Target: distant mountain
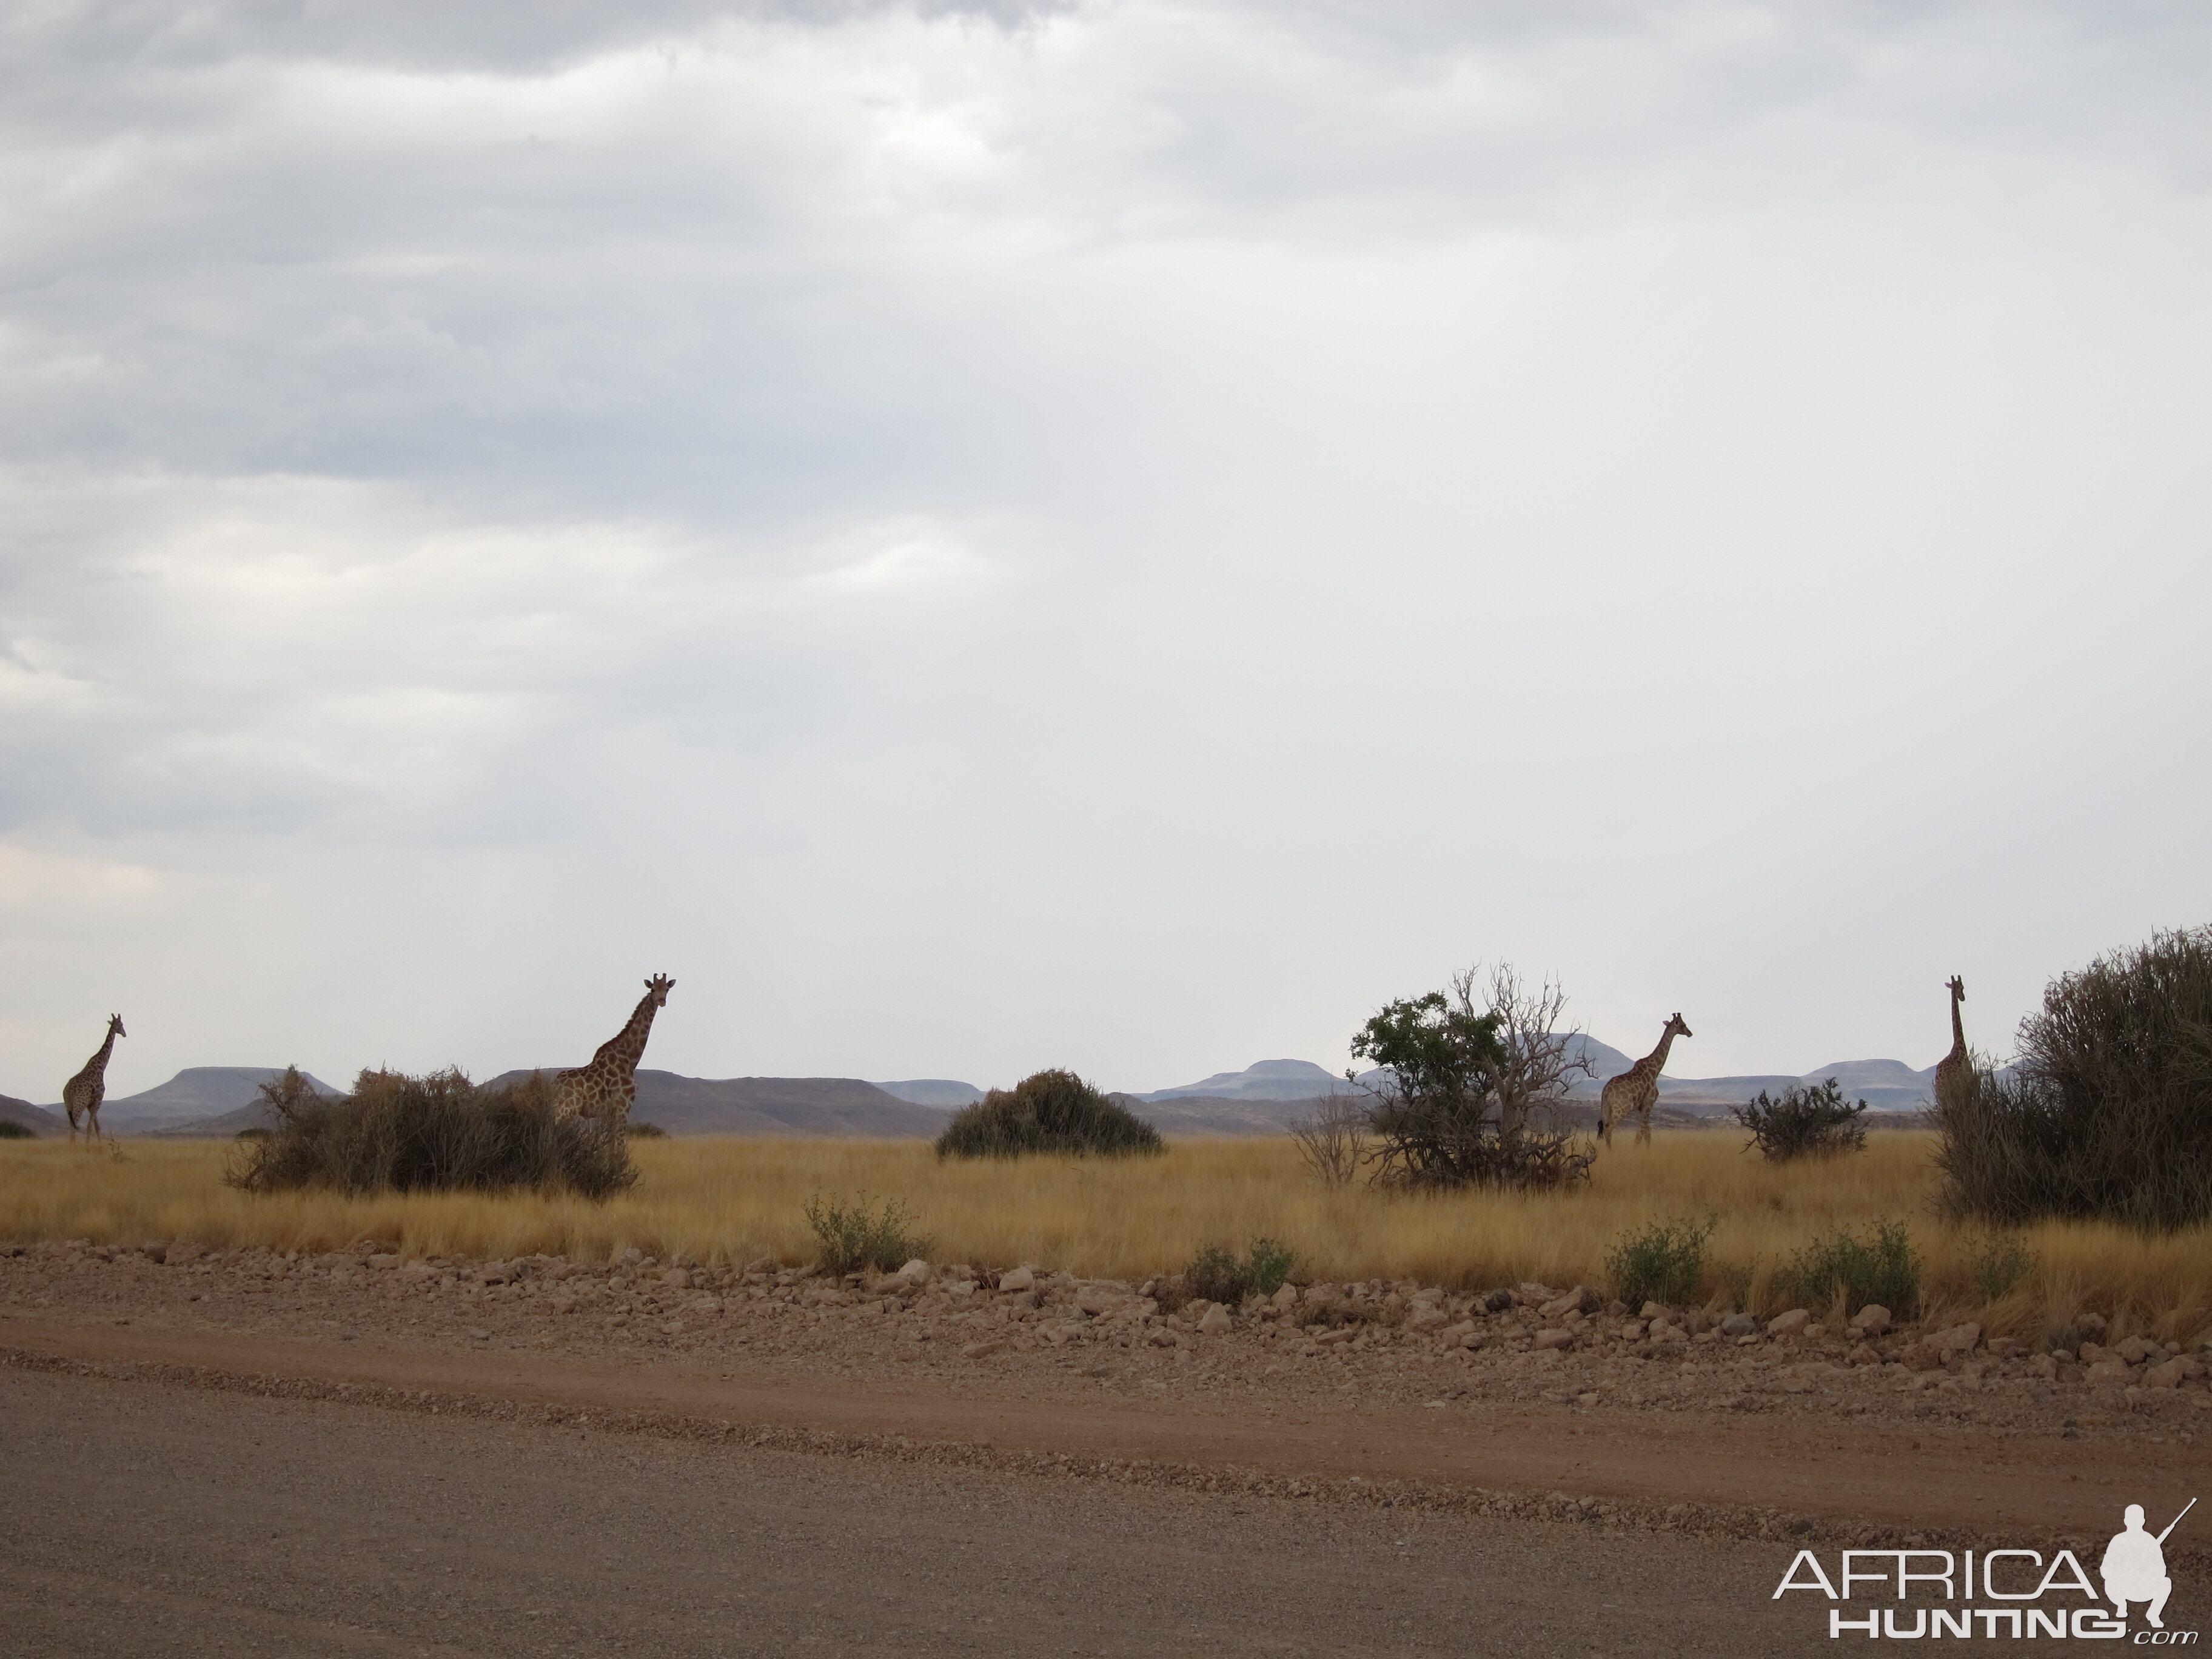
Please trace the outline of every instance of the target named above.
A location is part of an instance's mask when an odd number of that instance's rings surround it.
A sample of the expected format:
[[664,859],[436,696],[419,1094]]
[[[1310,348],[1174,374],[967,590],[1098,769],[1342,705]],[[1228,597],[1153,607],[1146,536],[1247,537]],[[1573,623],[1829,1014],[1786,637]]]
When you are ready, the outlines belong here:
[[[945,1109],[905,1101],[866,1081],[853,1079],[739,1078],[717,1080],[690,1078],[664,1071],[641,1069],[636,1074],[638,1091],[632,1120],[655,1124],[670,1133],[782,1134],[853,1137],[933,1137],[943,1130],[950,1113]],[[514,1070],[489,1080],[494,1085],[519,1080],[529,1073]]]
[[0,1121],[19,1125],[41,1135],[64,1133],[68,1125],[64,1115],[12,1097],[0,1095]]
[[901,1100],[919,1105],[956,1109],[982,1100],[985,1091],[967,1082],[942,1079],[915,1079],[876,1083],[873,1086]]
[[1146,1097],[1117,1092],[1109,1097],[1164,1133],[1182,1135],[1243,1135],[1285,1133],[1310,1115],[1322,1103],[1322,1097],[1286,1100],[1182,1095]]
[[[130,1097],[108,1097],[101,1109],[101,1127],[129,1133],[158,1133],[234,1111],[257,1102],[261,1084],[281,1076],[284,1068],[201,1066],[185,1068],[167,1082]],[[341,1092],[308,1073],[302,1073],[319,1094],[332,1095]]]
[[[1934,1066],[1917,1071],[1893,1059],[1838,1062],[1802,1074],[1759,1074],[1698,1079],[1662,1073],[1660,1096],[1668,1106],[1692,1117],[1717,1115],[1765,1091],[1772,1094],[1793,1086],[1818,1085],[1832,1075],[1850,1099],[1864,1099],[1875,1111],[1915,1114],[1931,1105]],[[1239,1072],[1218,1073],[1192,1085],[1125,1097],[1130,1101],[1155,1103],[1180,1100],[1193,1103],[1190,1116],[1224,1127],[1187,1129],[1184,1133],[1252,1133],[1230,1125],[1252,1120],[1220,1114],[1221,1103],[1286,1102],[1305,1108],[1327,1094],[1354,1092],[1342,1077],[1310,1061],[1279,1060],[1261,1062]],[[1571,1038],[1570,1053],[1590,1068],[1569,1084],[1569,1099],[1595,1101],[1606,1080],[1631,1070],[1636,1058],[1585,1033]],[[1362,1073],[1358,1084],[1371,1087],[1381,1073]],[[1285,1123],[1304,1114],[1292,1111]]]
[[1352,1092],[1351,1085],[1340,1076],[1311,1062],[1287,1059],[1260,1061],[1238,1072],[1218,1073],[1194,1084],[1136,1095],[1132,1097],[1150,1103],[1194,1097],[1220,1100],[1266,1101],[1310,1100],[1335,1093]]

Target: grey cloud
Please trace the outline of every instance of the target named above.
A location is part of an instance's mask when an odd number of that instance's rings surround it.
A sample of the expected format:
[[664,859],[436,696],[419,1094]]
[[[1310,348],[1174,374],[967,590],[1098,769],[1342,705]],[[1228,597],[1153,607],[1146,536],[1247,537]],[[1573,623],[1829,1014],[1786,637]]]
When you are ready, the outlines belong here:
[[[1481,953],[1561,969],[1604,1035],[1700,997],[1701,1067],[1757,1071],[1808,1052],[1895,1052],[1960,952],[1993,959],[1992,1017],[2075,955],[2212,902],[2192,853],[2140,826],[2124,791],[2062,787],[2053,747],[2165,780],[2159,825],[2201,819],[2203,785],[2169,769],[2204,708],[2192,446],[2204,420],[2202,20],[2189,9],[1078,6],[982,21],[902,12],[565,9],[55,9],[0,24],[0,852],[106,905],[81,939],[41,900],[0,914],[0,950],[118,975],[235,1059],[295,1059],[341,1076],[377,1030],[494,1069],[560,1048],[602,962],[677,970],[702,1011],[696,1068],[994,1076],[1057,1058],[1141,1085],[1283,1053],[1327,1060],[1360,1013]],[[321,930],[387,931],[371,985],[289,988],[267,1043],[204,988]],[[1577,768],[1528,799],[1503,757],[1533,745]],[[514,980],[485,1031],[434,1024]]]

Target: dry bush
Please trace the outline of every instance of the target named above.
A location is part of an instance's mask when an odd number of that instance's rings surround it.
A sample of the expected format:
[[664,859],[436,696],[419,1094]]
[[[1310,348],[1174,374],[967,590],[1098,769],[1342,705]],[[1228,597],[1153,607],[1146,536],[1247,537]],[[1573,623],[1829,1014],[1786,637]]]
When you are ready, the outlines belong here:
[[1353,1181],[1369,1156],[1367,1103],[1362,1097],[1334,1094],[1320,1101],[1305,1120],[1293,1127],[1291,1133],[1301,1160],[1310,1173],[1327,1186],[1346,1186]]
[[1834,1077],[1817,1086],[1790,1085],[1778,1099],[1763,1089],[1754,1099],[1731,1110],[1730,1115],[1753,1136],[1746,1149],[1755,1146],[1768,1160],[1780,1161],[1805,1157],[1825,1157],[1865,1150],[1867,1130],[1859,1120],[1868,1109],[1867,1102],[1850,1103],[1844,1098]]
[[1978,1087],[1960,1090],[1936,1105],[1946,1203],[1952,1213],[2008,1227],[2045,1216],[2106,1218],[2147,1229],[2191,1228],[2212,1218],[2212,927],[2158,935],[2147,945],[2112,954],[2049,985],[2040,1011],[2022,1021],[2012,1074],[1981,1072]]
[[226,1179],[241,1191],[259,1194],[322,1188],[349,1194],[464,1190],[491,1193],[523,1188],[604,1200],[636,1181],[623,1136],[580,1120],[555,1121],[552,1079],[538,1073],[501,1089],[478,1088],[456,1068],[420,1077],[364,1069],[349,1096],[327,1099],[316,1094],[295,1067],[261,1088],[262,1097],[280,1121],[267,1135],[246,1143]]
[[939,1158],[1000,1158],[1045,1153],[1104,1155],[1157,1154],[1165,1149],[1159,1132],[1069,1070],[1046,1070],[1033,1074],[1010,1091],[994,1089],[982,1100],[957,1111],[934,1144]]

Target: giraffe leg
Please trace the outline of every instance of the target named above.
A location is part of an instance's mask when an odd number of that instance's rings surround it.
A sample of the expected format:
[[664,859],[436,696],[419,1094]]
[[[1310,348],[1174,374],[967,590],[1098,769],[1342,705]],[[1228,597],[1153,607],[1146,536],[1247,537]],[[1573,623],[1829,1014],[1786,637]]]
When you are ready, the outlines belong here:
[[1639,1110],[1637,1141],[1639,1146],[1649,1146],[1652,1140],[1651,1129],[1652,1103],[1647,1103]]

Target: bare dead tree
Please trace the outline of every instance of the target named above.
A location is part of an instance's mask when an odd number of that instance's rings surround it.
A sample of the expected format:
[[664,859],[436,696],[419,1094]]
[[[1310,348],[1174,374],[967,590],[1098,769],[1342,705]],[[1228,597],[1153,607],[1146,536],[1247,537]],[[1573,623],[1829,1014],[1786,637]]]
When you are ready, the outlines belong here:
[[1593,1075],[1587,1061],[1575,1056],[1577,1040],[1583,1035],[1580,1026],[1559,1027],[1566,999],[1562,986],[1550,977],[1531,984],[1509,963],[1500,963],[1491,969],[1480,1002],[1475,993],[1483,975],[1480,963],[1453,975],[1452,993],[1462,1010],[1494,1016],[1502,1054],[1491,1080],[1500,1140],[1517,1141],[1528,1128],[1532,1112],[1554,1117],[1575,1075]]
[[1334,1093],[1319,1101],[1306,1118],[1292,1127],[1291,1133],[1304,1164],[1316,1179],[1329,1186],[1349,1185],[1368,1157],[1368,1104],[1363,1097]]

